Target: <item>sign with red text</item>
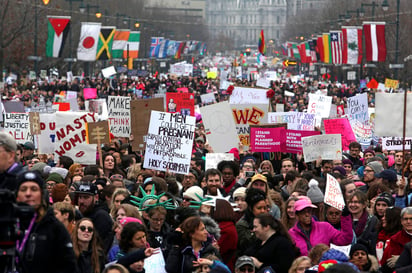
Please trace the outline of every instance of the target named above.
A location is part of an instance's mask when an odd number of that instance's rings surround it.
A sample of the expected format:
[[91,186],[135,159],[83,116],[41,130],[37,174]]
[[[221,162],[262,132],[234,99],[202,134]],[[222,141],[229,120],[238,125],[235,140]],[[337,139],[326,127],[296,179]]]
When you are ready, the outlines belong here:
[[320,127],[322,118],[328,118],[330,113],[331,105],[332,101],[332,97],[316,94],[309,94],[309,101],[307,113],[311,114],[315,114],[315,121],[316,119],[315,125]]
[[167,92],[166,95],[166,102],[167,112],[171,113],[175,113],[177,112],[183,115],[195,116],[193,115],[195,114],[194,107],[194,94],[190,93],[175,93]]
[[87,144],[85,123],[90,122],[97,122],[97,113],[79,112],[56,112],[55,115],[56,126],[55,147],[54,151],[56,158],[64,155],[72,158],[76,163],[85,164],[96,164],[96,144]]
[[116,137],[129,137],[131,132],[130,129],[130,102],[131,98],[123,96],[108,96],[107,106],[108,108],[108,117],[110,128],[110,132]]
[[327,174],[326,188],[325,190],[324,203],[325,203],[341,211],[342,211],[345,205],[344,199],[343,196],[339,182],[332,176],[329,174]]
[[286,143],[285,150],[282,152],[290,153],[299,154],[303,153],[302,144],[301,138],[304,137],[316,135],[320,135],[320,131],[311,131],[291,130],[286,130]]
[[54,152],[55,140],[56,122],[55,117],[55,113],[51,114],[47,113],[40,113],[40,129],[41,133],[38,138],[38,144],[39,154],[50,154]]
[[325,119],[323,120],[325,132],[327,134],[341,134],[342,138],[342,149],[345,150],[349,150],[349,144],[354,141],[356,141],[356,138],[352,130],[352,128],[348,119],[344,118],[341,118],[337,119]]
[[229,102],[231,105],[238,104],[269,104],[269,100],[266,95],[267,89],[253,88],[241,87],[235,86],[233,91],[229,98]]
[[32,135],[30,133],[30,129],[29,114],[27,113],[5,113],[4,116],[4,131],[10,134],[15,139],[17,143],[19,143],[23,144],[28,141],[33,141]]
[[331,134],[329,135],[319,135],[304,137],[301,138],[302,142],[302,146],[305,162],[310,162],[316,160],[320,157],[324,160],[342,160],[342,153],[341,134]]
[[250,150],[253,152],[280,152],[286,150],[286,129],[282,127],[275,128],[261,127],[250,127]]

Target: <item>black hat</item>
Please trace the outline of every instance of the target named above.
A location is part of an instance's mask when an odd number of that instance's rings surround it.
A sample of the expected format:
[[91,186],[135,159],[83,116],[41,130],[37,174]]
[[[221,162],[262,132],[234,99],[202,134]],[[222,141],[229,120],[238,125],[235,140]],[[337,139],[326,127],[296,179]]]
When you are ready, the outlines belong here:
[[94,195],[98,194],[98,189],[96,185],[90,182],[81,182],[78,188],[75,192],[77,194],[85,194]]
[[350,255],[351,259],[355,251],[361,250],[365,252],[367,254],[369,254],[368,251],[367,247],[365,245],[358,243],[356,244],[351,247],[350,253],[349,257]]
[[379,173],[375,174],[375,177],[385,179],[392,183],[394,183],[398,180],[396,172],[390,169],[386,169]]
[[42,190],[44,186],[44,181],[39,171],[26,171],[17,176],[17,188],[18,190],[23,183],[31,181],[37,183]]
[[382,201],[385,202],[388,206],[389,207],[393,206],[394,204],[394,199],[391,195],[391,194],[387,192],[384,192],[380,194],[377,198],[375,202],[375,205],[378,201]]

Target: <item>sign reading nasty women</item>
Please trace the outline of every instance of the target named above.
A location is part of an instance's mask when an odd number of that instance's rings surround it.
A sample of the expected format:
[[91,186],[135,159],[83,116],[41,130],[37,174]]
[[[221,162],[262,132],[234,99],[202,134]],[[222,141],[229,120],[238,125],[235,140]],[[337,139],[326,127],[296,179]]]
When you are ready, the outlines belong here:
[[181,113],[169,113],[156,111],[152,111],[151,114],[149,128],[146,140],[146,150],[143,167],[146,168],[183,174],[188,174],[189,170],[192,150],[193,140],[195,132],[195,117],[179,114]]
[[107,106],[108,104],[108,118],[110,126],[110,131],[114,136],[119,137],[130,137],[130,97],[120,96],[109,96]]

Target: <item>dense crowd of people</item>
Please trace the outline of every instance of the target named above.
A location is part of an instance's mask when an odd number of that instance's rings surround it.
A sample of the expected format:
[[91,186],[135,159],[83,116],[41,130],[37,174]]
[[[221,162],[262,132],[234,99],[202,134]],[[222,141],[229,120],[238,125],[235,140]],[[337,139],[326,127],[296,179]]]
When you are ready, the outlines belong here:
[[[4,265],[15,264],[21,272],[90,272],[94,273],[157,272],[161,270],[168,272],[270,272],[284,273],[319,272],[408,272],[412,269],[411,252],[412,226],[412,187],[409,182],[412,177],[412,154],[407,151],[386,151],[379,145],[363,148],[358,142],[352,142],[341,160],[317,160],[306,164],[301,155],[274,152],[273,158],[264,153],[254,153],[237,147],[228,152],[233,153],[235,159],[221,161],[216,168],[205,169],[205,155],[214,151],[208,143],[204,127],[198,119],[195,134],[189,172],[185,175],[142,168],[144,153],[132,151],[131,138],[114,138],[103,146],[102,165],[82,165],[67,156],[55,157],[38,153],[32,141],[18,145],[11,135],[0,131],[0,189],[12,191],[18,203],[32,208],[32,212],[18,223],[23,235],[16,238],[16,258],[0,257]],[[99,99],[114,95],[130,96],[134,99],[149,98],[157,93],[174,92],[180,87],[187,87],[195,96],[195,104],[201,104],[200,95],[214,92],[218,102],[228,98],[224,90],[219,90],[219,81],[194,77],[171,78],[170,77],[129,80],[85,80],[18,83],[7,84],[3,92],[3,100],[21,100],[29,108],[40,101],[50,102],[62,91],[77,91],[79,108],[84,110],[83,87],[96,87]],[[271,99],[271,108],[283,103],[286,111],[305,111],[308,103],[308,93],[324,88],[336,105],[346,104],[347,98],[365,90],[353,85],[307,81],[296,82],[282,80],[270,82],[275,94]],[[339,181],[345,203],[344,209],[340,210],[324,203],[326,180],[328,173]],[[254,86],[255,82],[233,79],[235,85]],[[374,106],[374,92],[368,92],[369,105]],[[285,96],[283,91],[291,91],[295,96]]]

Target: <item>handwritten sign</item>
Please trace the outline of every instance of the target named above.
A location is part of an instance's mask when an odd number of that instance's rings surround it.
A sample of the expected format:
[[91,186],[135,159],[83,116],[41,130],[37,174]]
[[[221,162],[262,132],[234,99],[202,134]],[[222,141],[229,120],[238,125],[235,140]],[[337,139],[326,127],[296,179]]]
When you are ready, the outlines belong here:
[[332,99],[332,98],[333,97],[316,94],[309,94],[309,101],[308,110],[307,112],[311,114],[315,114],[315,121],[316,119],[315,125],[320,127],[321,123],[321,119],[329,117]]
[[187,115],[194,116],[194,95],[190,93],[175,93],[167,92],[166,95],[166,100],[167,112],[171,113],[175,113],[177,112],[183,115]]
[[344,118],[341,118],[337,119],[323,119],[325,131],[326,134],[340,134],[342,137],[342,146],[343,150],[349,150],[349,144],[354,141],[356,141],[356,138],[352,130],[352,128],[350,124],[348,119]]
[[54,152],[55,140],[55,131],[56,129],[55,114],[44,113],[40,113],[40,127],[41,133],[38,138],[38,145],[39,153],[42,154],[49,154]]
[[304,137],[316,135],[320,135],[320,131],[309,131],[293,130],[288,130],[290,129],[286,130],[286,146],[284,151],[281,152],[298,154],[303,153],[302,147],[302,143],[301,138]]
[[195,129],[195,117],[189,116],[184,116],[179,113],[169,113],[156,111],[152,111],[151,114],[148,134],[146,140],[146,152],[144,160],[144,168],[177,173],[186,174],[189,172],[193,141]]
[[405,143],[405,150],[410,150],[411,148],[412,142],[412,138],[410,137],[405,138],[405,139],[403,142],[401,137],[383,137],[382,140],[382,149],[390,151],[391,150],[403,150],[403,143]]
[[348,98],[348,111],[349,119],[354,120],[358,120],[362,122],[366,122],[369,120],[368,111],[368,100],[366,92],[355,96],[351,97]]
[[28,141],[32,141],[32,136],[30,133],[30,129],[29,114],[25,113],[5,113],[4,118],[4,131],[10,134],[15,139],[17,143],[19,143],[23,144]]
[[296,130],[313,131],[315,126],[315,114],[312,114],[300,112],[269,112],[268,115],[268,123],[287,123],[287,129]]
[[119,137],[129,137],[131,132],[130,125],[130,97],[118,96],[109,96],[107,101],[108,111],[108,118],[110,126],[110,131],[114,136]]
[[152,255],[144,260],[144,268],[146,273],[166,273],[165,266],[165,261],[161,250],[157,253]]
[[234,154],[232,153],[206,153],[205,168],[205,170],[207,170],[211,168],[217,168],[218,163],[224,160],[229,161],[233,161],[234,159]]
[[324,203],[325,203],[337,209],[342,211],[345,205],[344,199],[343,196],[339,182],[332,176],[329,174],[327,174],[327,179],[325,193],[324,199]]
[[329,135],[318,135],[306,137],[301,137],[303,151],[305,162],[310,162],[316,160],[319,156],[324,160],[342,160],[342,153],[341,134],[331,134]]
[[95,99],[97,96],[97,89],[95,88],[84,88],[83,91],[83,95],[85,100],[90,99]]
[[399,82],[398,80],[395,80],[387,78],[385,80],[384,86],[385,84],[385,87],[389,89],[389,88],[396,89],[398,88]]
[[268,104],[269,100],[266,95],[267,90],[265,89],[250,88],[244,87],[239,87],[235,86],[233,91],[231,95],[230,94],[229,102],[231,105],[236,104]]
[[214,93],[206,93],[208,94],[203,94],[200,96],[201,100],[202,103],[205,104],[216,103],[216,99]]
[[280,152],[286,150],[286,129],[282,127],[277,128],[259,127],[250,127],[250,147],[251,151],[256,152]]

